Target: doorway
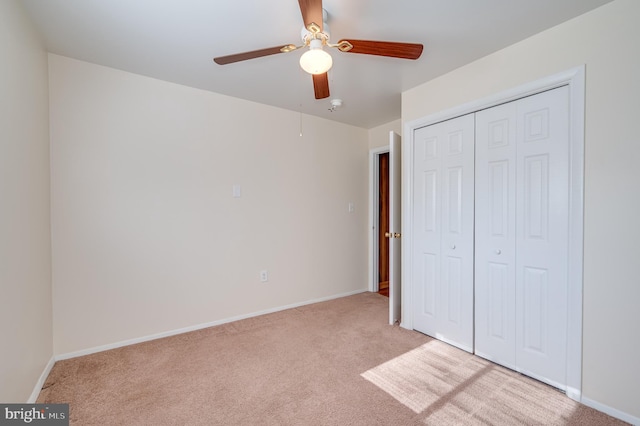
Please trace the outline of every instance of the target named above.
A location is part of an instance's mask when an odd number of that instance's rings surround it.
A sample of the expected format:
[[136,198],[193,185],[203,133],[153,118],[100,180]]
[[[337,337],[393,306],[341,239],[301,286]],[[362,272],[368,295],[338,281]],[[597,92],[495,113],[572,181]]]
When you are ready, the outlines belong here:
[[369,244],[370,248],[369,279],[369,291],[374,292],[380,292],[389,298],[389,324],[399,324],[401,320],[401,215],[401,136],[394,131],[389,131],[389,145],[370,150],[370,166],[369,170],[370,194],[370,225]]
[[378,293],[389,298],[389,238],[386,236],[389,232],[389,152],[378,154],[378,157],[378,217],[377,231],[378,243],[378,272],[377,276],[378,288]]
[[381,147],[370,150],[370,209],[370,247],[369,290],[389,297],[389,273],[390,269],[389,258],[389,239],[384,236],[388,232],[389,222],[389,147]]

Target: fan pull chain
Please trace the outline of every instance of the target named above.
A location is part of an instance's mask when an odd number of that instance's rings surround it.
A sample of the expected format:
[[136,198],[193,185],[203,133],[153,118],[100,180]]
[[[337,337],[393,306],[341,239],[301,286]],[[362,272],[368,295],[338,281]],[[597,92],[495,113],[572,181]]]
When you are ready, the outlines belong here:
[[300,110],[299,115],[300,113],[299,128],[300,131],[299,136],[302,137],[303,137],[302,119],[302,114]]

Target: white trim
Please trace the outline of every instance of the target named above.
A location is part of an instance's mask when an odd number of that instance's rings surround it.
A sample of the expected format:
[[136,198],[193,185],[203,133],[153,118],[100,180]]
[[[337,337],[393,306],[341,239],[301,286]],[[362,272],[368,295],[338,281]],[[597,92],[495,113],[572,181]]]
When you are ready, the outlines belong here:
[[406,123],[403,132],[408,141],[403,146],[403,192],[402,249],[407,255],[403,257],[402,268],[403,284],[403,303],[401,328],[413,329],[412,280],[411,250],[412,244],[412,211],[411,204],[413,164],[414,131],[422,127],[488,108],[568,84],[570,92],[570,204],[569,208],[570,220],[568,319],[567,360],[567,395],[576,400],[580,400],[582,383],[582,318],[583,270],[584,160],[585,65],[577,67],[482,99],[477,100]]
[[581,390],[568,386],[567,385],[566,391],[566,395],[570,398],[578,402],[581,402]]
[[569,112],[570,132],[569,157],[570,165],[569,186],[570,190],[569,211],[568,282],[567,343],[567,396],[579,402],[581,398],[582,369],[583,295],[584,207],[584,150],[585,128],[585,66],[576,69],[569,82]]
[[[584,82],[585,66],[578,67],[507,90],[487,97],[482,99],[476,100],[442,111],[406,123],[404,127],[404,131],[413,131],[419,128],[468,114],[477,112],[481,110],[529,96],[565,85],[574,86],[578,89],[582,88],[582,95],[584,99]],[[572,96],[571,101],[579,100],[578,96]],[[410,134],[408,138],[413,139],[413,134]]]
[[414,122],[405,123],[403,134],[407,135],[402,146],[402,157],[401,161],[402,165],[401,202],[402,206],[401,211],[402,216],[401,225],[402,244],[401,252],[404,254],[401,259],[401,275],[403,278],[403,286],[401,294],[401,319],[400,326],[406,329],[413,330],[413,298],[412,293],[413,289],[411,272],[412,266],[411,252],[412,242],[412,225],[413,217],[411,195],[413,191],[413,182],[411,178],[413,174],[413,161],[414,131],[419,127],[423,127]]
[[377,228],[378,220],[378,206],[379,198],[378,193],[379,167],[378,159],[380,154],[388,153],[390,150],[389,146],[370,149],[369,154],[369,198],[370,202],[369,215],[369,263],[369,291],[374,292],[378,292],[378,257],[379,253],[378,248]]
[[50,373],[54,365],[56,360],[53,355],[48,362],[35,385],[33,390],[27,401],[28,404],[36,403],[38,397],[46,380]]
[[588,398],[583,397],[581,402],[585,405],[592,408],[619,419],[629,423],[633,425],[640,426],[640,417],[636,417],[632,415],[627,413],[611,407]]
[[311,300],[264,310],[247,314],[240,315],[210,322],[168,331],[104,345],[94,347],[72,352],[61,354],[55,356],[55,361],[65,360],[117,348],[181,334],[227,323],[281,311],[340,298],[362,293],[369,291],[366,289],[362,289]]

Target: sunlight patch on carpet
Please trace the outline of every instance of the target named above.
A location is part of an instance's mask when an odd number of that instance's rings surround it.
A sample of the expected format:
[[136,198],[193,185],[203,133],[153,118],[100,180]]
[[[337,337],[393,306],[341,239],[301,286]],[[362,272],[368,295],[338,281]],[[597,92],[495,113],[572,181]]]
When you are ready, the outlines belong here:
[[441,342],[434,340],[365,372],[360,375],[389,394],[416,413],[422,412],[434,404],[444,395],[451,392],[456,386],[474,374],[487,364],[480,362],[469,362],[476,360],[472,355],[454,348]]
[[425,423],[442,425],[471,424],[493,424],[498,425],[529,424],[564,425],[574,414],[577,404],[556,389],[441,342],[434,340],[365,372],[360,375],[417,414],[423,414]]

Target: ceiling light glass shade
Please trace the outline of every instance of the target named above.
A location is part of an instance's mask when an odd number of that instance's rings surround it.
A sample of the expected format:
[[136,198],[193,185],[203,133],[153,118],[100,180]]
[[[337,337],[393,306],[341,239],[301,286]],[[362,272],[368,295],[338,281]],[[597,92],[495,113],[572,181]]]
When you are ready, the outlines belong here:
[[322,42],[319,40],[312,40],[310,44],[310,49],[300,57],[300,65],[304,71],[310,74],[322,74],[327,72],[332,66],[332,57],[322,49]]

